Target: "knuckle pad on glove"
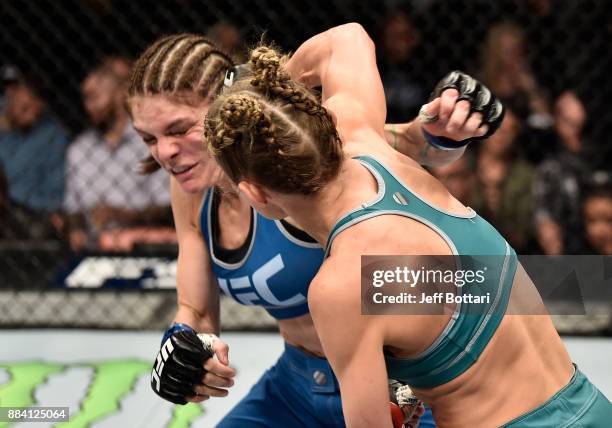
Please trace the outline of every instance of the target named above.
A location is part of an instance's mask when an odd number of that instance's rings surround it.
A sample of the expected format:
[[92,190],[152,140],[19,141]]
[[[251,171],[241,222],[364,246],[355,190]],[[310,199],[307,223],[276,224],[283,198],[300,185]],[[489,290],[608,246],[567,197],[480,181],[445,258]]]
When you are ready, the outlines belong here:
[[186,395],[179,393],[168,391],[167,390],[159,394],[162,398],[175,404],[181,404],[183,405],[187,403],[187,401],[185,398]]
[[453,71],[444,77],[436,86],[432,94],[431,93],[430,101],[439,96],[447,89],[454,89],[459,90],[459,83],[461,79],[461,73],[457,71]]
[[196,383],[197,383],[199,379],[189,376],[182,375],[179,373],[168,373],[165,380],[167,385],[175,385],[175,389],[186,388],[191,390]]
[[203,359],[194,358],[194,356],[182,354],[176,352],[171,355],[171,365],[176,366],[180,370],[187,372],[197,373],[203,370],[202,365],[204,361]]
[[151,380],[152,390],[161,397],[175,404],[186,404],[186,398],[195,395],[194,388],[201,380],[205,373],[203,365],[207,359],[211,358],[213,354],[204,348],[202,343],[194,331],[183,330],[173,333],[170,337],[169,343],[164,342],[153,366]]
[[172,336],[172,340],[176,347],[180,348],[186,355],[192,355],[197,358],[204,358],[208,354],[205,350],[200,340],[195,333],[183,331],[177,333]]
[[464,100],[468,101],[472,106],[479,92],[480,86],[476,80],[468,76],[463,75],[459,83],[459,93],[458,100]]
[[476,136],[469,139],[474,140],[484,139],[494,134],[499,127],[503,119],[505,111],[503,105],[497,97],[487,87],[477,80],[470,76],[460,71],[452,71],[440,80],[433,92],[431,99],[439,96],[444,90],[452,88],[458,90],[459,94],[457,100],[467,100],[470,104],[470,113],[477,112],[482,114],[482,121],[481,125],[487,125],[489,130],[482,136]]
[[163,398],[176,404],[185,404],[187,400],[186,401],[186,397],[190,396],[195,395],[192,388],[186,385],[182,384],[178,384],[167,379],[162,382],[162,387],[158,393],[159,396]]
[[482,112],[490,105],[494,98],[490,90],[484,86],[480,85],[479,84],[480,88],[472,104],[472,111]]
[[501,124],[505,113],[505,110],[501,102],[496,98],[493,103],[483,112],[485,116],[483,121],[489,128],[486,134],[479,138],[483,139],[488,137],[494,134]]

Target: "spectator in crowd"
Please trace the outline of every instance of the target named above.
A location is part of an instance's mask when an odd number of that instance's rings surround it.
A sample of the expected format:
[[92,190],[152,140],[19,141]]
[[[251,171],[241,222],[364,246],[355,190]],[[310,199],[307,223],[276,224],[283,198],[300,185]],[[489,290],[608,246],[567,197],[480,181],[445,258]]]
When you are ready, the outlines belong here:
[[417,62],[414,52],[420,43],[420,36],[411,19],[406,13],[398,10],[393,10],[384,21],[380,33],[380,39],[377,43],[380,53],[378,64],[384,88],[387,106],[387,122],[392,123],[404,122],[407,118],[415,116],[428,95],[425,84],[419,79],[414,71]]
[[[573,20],[568,19],[571,14],[575,14],[576,10],[571,6],[572,0],[514,0],[516,9],[517,21],[523,29],[529,41],[529,47],[531,62],[539,82],[545,82],[547,89],[551,90],[553,94],[557,94],[567,86],[569,76],[575,72],[574,63],[570,64],[568,59],[581,53],[575,51],[576,46],[574,42],[579,39],[584,52],[584,45],[581,34],[577,33],[574,37],[572,29],[567,25],[577,25]],[[560,7],[555,7],[555,3],[561,3]],[[579,19],[584,18],[584,13],[582,17],[575,16]]]
[[552,131],[553,119],[545,92],[540,86],[532,69],[528,55],[527,39],[523,30],[515,24],[506,22],[493,25],[488,32],[482,53],[480,76],[482,81],[510,108],[515,111],[521,122],[527,123],[528,139],[524,144],[529,159],[535,161],[542,160],[544,150],[542,141],[550,136]]
[[480,143],[477,164],[477,184],[474,190],[472,206],[478,213],[492,223],[503,234],[518,253],[529,253],[532,239],[533,198],[531,190],[533,177],[533,167],[520,157],[516,141],[520,131],[520,122],[517,116],[512,111],[507,110],[504,120],[498,131],[486,141]]
[[20,77],[20,73],[16,66],[10,65],[5,65],[0,68],[1,90],[3,91],[0,95],[0,131],[7,131],[9,127],[8,119],[6,114],[7,100],[14,92]]
[[62,238],[59,232],[51,221],[50,217],[46,216],[42,216],[38,213],[23,206],[12,203],[8,195],[8,183],[5,175],[0,167],[0,240],[58,240]]
[[442,182],[447,187],[451,194],[463,204],[467,206],[472,206],[473,195],[475,184],[475,176],[474,172],[475,166],[474,154],[472,150],[468,149],[463,156],[452,163],[444,166],[434,167],[429,168],[432,174]]
[[[582,99],[589,100],[589,110],[594,107],[590,104],[597,103],[597,98],[610,99],[603,94],[610,94],[606,79],[602,82],[598,82],[600,74],[607,75],[609,60],[608,55],[601,55],[609,48],[611,31],[608,27],[610,19],[611,6],[609,1],[571,0],[514,0],[514,13],[528,37],[533,69],[537,76],[539,82],[544,82],[550,93],[557,95],[568,87],[579,88],[579,94]],[[606,110],[609,104],[605,100]]]
[[246,58],[244,50],[244,46],[240,30],[236,25],[226,21],[219,21],[210,28],[206,36],[225,52],[234,58],[235,62],[239,64],[246,62]]
[[103,63],[109,66],[118,78],[125,81],[130,77],[132,66],[132,61],[125,57],[118,55],[110,55],[103,59]]
[[43,216],[51,216],[57,220],[57,212],[61,207],[64,189],[64,169],[65,151],[68,144],[68,137],[61,125],[48,113],[47,104],[43,99],[35,77],[18,74],[2,75],[8,87],[5,91],[5,107],[0,134],[0,166],[4,171],[8,185],[8,194],[11,201]]
[[169,207],[169,196],[167,179],[162,172],[148,176],[140,174],[135,165],[147,155],[147,150],[134,130],[124,107],[125,76],[118,73],[116,57],[113,61],[106,60],[86,76],[81,86],[85,109],[89,117],[92,127],[79,135],[68,151],[68,162],[66,174],[66,197],[63,205],[68,215],[69,238],[71,247],[75,251],[98,248],[107,251],[129,250],[134,243],[164,241],[173,236],[169,231],[171,215]]
[[583,204],[584,225],[586,234],[586,238],[590,252],[605,255],[612,255],[612,185],[609,181],[608,183],[592,186],[586,193]]
[[565,254],[581,254],[584,250],[581,191],[588,178],[588,165],[582,154],[583,142],[582,134],[587,118],[583,104],[573,92],[567,91],[560,95],[555,104],[555,129],[560,147],[560,151],[546,159],[537,169],[534,181],[535,217],[536,237],[543,252],[550,255]]

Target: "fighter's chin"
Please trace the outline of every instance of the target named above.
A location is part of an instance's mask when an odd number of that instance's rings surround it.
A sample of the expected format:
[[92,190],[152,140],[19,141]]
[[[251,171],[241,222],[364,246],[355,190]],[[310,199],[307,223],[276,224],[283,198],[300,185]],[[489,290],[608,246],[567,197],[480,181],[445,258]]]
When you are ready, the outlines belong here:
[[197,180],[191,179],[192,180],[187,180],[183,182],[179,182],[179,184],[182,190],[187,193],[196,194],[201,192],[204,190],[204,186],[197,182]]
[[195,194],[203,192],[207,187],[201,178],[202,177],[194,176],[187,179],[180,179],[174,175],[175,180],[179,185],[182,190],[187,193]]
[[192,168],[183,173],[178,174],[170,172],[170,173],[179,185],[184,192],[189,193],[198,193],[203,191],[206,187],[205,179],[201,176],[200,171],[199,165],[197,164]]

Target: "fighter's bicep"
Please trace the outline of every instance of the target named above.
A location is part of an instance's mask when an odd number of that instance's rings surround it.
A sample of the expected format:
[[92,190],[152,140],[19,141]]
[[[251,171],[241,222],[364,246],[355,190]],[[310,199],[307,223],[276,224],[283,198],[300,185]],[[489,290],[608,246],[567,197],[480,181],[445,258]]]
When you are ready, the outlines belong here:
[[348,108],[335,109],[334,112],[339,122],[352,118],[380,130],[381,134],[386,115],[386,106],[383,87],[377,67],[375,49],[374,44],[363,28],[358,24],[347,24],[334,29],[334,48],[322,77],[323,100],[326,106],[331,106],[345,103]]

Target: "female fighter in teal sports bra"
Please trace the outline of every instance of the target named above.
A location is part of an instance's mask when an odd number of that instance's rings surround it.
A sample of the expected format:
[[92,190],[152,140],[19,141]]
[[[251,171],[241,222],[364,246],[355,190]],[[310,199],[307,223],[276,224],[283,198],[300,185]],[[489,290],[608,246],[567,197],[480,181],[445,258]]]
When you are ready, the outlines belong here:
[[[263,426],[284,428],[289,426],[326,427],[344,426],[338,386],[316,335],[306,300],[309,285],[323,260],[324,250],[288,221],[273,221],[253,212],[250,206],[232,191],[229,180],[202,148],[202,120],[214,96],[234,72],[232,61],[205,38],[192,34],[176,34],[159,39],[143,52],[136,62],[128,91],[128,102],[135,127],[152,153],[148,169],[163,167],[170,176],[173,211],[179,243],[177,278],[178,309],[173,326],[165,334],[151,376],[154,392],[175,403],[200,402],[212,397],[225,397],[235,374],[230,365],[227,346],[222,340],[209,336],[200,336],[211,343],[216,359],[199,353],[198,346],[184,348],[186,337],[219,332],[219,291],[243,304],[263,306],[278,320],[281,333],[286,343],[286,349],[277,364],[264,374],[251,391],[220,423],[221,427]],[[424,143],[418,120],[388,127],[389,144],[425,163],[450,161],[461,154],[462,149],[440,150]],[[430,111],[451,114],[459,109],[457,90],[447,90],[429,104]],[[429,123],[429,131],[458,140],[483,135],[477,126],[460,126],[450,132]],[[422,426],[431,426],[431,416],[422,418]],[[330,53],[344,46],[331,43]],[[326,375],[314,378],[316,371]]]
[[[345,420],[349,427],[391,427],[388,409],[387,377],[398,379],[411,385],[418,398],[431,406],[438,427],[543,426],[607,426],[612,417],[612,405],[573,364],[548,315],[511,315],[520,311],[526,294],[531,293],[530,305],[540,298],[509,245],[497,231],[470,209],[460,203],[434,178],[413,161],[383,145],[385,102],[374,54],[365,59],[356,53],[371,47],[371,41],[359,24],[346,24],[310,39],[294,54],[303,60],[289,63],[285,70],[282,59],[272,50],[262,46],[251,53],[252,74],[225,90],[210,108],[204,127],[210,150],[239,191],[258,211],[270,218],[291,218],[326,248],[326,258],[308,291],[308,305],[324,350],[339,381]],[[467,300],[443,315],[361,315],[361,257],[365,255],[495,255],[482,287],[491,297],[479,311]],[[323,106],[299,84],[289,79],[287,71],[304,84],[323,87]],[[349,48],[328,56],[329,42],[340,38]],[[348,158],[343,154],[340,143],[360,142]],[[286,94],[298,91],[310,101],[298,103]]]

